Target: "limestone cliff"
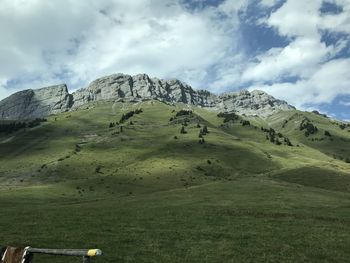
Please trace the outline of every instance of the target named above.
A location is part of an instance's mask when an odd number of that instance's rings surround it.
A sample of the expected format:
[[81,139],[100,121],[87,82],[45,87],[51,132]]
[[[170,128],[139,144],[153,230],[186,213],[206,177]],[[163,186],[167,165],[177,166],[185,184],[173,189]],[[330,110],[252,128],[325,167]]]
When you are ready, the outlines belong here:
[[59,85],[47,87],[39,89],[31,90],[25,90],[15,93],[1,101],[0,102],[0,119],[5,120],[14,120],[31,119],[38,118],[66,111],[70,109],[72,102],[72,96],[68,92],[67,86],[63,84],[64,85]]
[[14,120],[38,118],[71,110],[95,101],[113,101],[122,99],[129,101],[139,101],[155,99],[171,103],[179,103],[190,104],[207,108],[219,111],[233,111],[239,114],[254,115],[265,117],[270,115],[277,111],[296,109],[286,102],[275,98],[262,91],[254,91],[250,92],[246,91],[226,93],[219,96],[205,90],[195,90],[190,86],[176,79],[166,80],[155,78],[151,78],[145,74],[141,74],[133,76],[119,73],[97,79],[88,85],[88,87],[79,90],[69,95],[66,85],[58,85],[32,90],[26,90],[18,92],[0,101],[0,119],[4,120],[8,119]]

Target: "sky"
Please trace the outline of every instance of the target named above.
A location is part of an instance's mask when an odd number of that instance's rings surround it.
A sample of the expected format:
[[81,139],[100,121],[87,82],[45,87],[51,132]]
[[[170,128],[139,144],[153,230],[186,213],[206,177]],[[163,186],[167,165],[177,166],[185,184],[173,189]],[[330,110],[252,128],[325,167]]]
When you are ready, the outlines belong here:
[[143,73],[160,78],[177,78],[189,84],[196,89],[206,89],[218,94],[231,91],[260,89],[303,110],[317,110],[337,119],[350,120],[350,0],[133,0],[0,0],[0,100],[19,90],[39,88],[66,82],[70,91],[85,87],[96,78],[115,73],[136,74]]

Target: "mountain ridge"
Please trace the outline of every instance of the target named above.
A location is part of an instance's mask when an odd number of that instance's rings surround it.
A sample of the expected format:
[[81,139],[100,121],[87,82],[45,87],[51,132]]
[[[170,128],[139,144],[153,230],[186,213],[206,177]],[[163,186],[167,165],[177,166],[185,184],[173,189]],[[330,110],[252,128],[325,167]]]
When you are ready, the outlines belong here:
[[138,74],[133,76],[121,73],[117,73],[99,78],[93,81],[86,87],[78,90],[70,94],[66,84],[55,85],[38,89],[30,89],[17,92],[0,101],[0,120],[14,120],[39,118],[76,109],[95,101],[121,100],[136,101],[134,102],[154,99],[169,103],[180,103],[189,104],[218,111],[231,112],[235,112],[242,115],[256,115],[262,117],[266,117],[280,110],[291,110],[296,109],[285,101],[277,99],[265,92],[256,90],[251,92],[244,90],[237,92],[229,92],[218,95],[214,94],[209,91],[200,89],[196,90],[189,85],[177,79],[165,79],[151,78],[146,74]]

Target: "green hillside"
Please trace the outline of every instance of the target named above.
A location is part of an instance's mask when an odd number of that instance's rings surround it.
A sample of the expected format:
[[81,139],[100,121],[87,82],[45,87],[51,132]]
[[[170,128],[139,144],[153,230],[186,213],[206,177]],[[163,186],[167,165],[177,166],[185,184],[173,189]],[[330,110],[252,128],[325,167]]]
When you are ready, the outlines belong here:
[[[171,105],[156,101],[147,101],[139,104],[102,102],[75,111],[48,117],[47,120],[32,128],[22,128],[12,133],[0,133],[0,223],[1,227],[0,244],[61,248],[99,247],[105,255],[93,262],[343,262],[350,258],[350,134],[350,126],[316,114],[297,111],[280,112],[267,118],[223,115],[202,108],[181,104]],[[79,259],[51,258],[50,262],[78,262]],[[38,256],[35,262],[48,262],[47,258]]]

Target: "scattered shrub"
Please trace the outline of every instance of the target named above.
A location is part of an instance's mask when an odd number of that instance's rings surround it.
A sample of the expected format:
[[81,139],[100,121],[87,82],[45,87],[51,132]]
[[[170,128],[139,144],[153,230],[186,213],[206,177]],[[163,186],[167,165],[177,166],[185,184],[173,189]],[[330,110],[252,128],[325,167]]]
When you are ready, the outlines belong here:
[[243,125],[241,126],[250,126],[250,121],[246,120],[241,120],[241,122],[239,122]]
[[282,128],[285,128],[288,122],[288,120],[285,120],[282,125]]
[[209,133],[208,129],[206,125],[204,125],[202,131],[203,135],[207,135],[205,134]]
[[346,128],[346,124],[342,123],[340,125],[339,123],[339,128],[343,130]]
[[142,109],[138,109],[134,111],[130,111],[125,114],[122,114],[121,118],[119,122],[119,123],[123,123],[124,122],[130,118],[134,116],[134,114],[139,114],[143,112],[143,110]]
[[284,138],[284,143],[289,146],[293,146],[289,139],[285,137]]
[[277,138],[275,141],[276,146],[277,145],[281,145],[282,144]]
[[103,173],[101,171],[102,167],[103,166],[99,165],[95,168],[95,172],[98,173]]
[[331,137],[331,135],[329,131],[325,130],[324,135],[330,137]]
[[219,113],[217,116],[217,117],[222,118],[224,118],[223,122],[225,123],[230,121],[234,122],[232,121],[238,120],[239,116],[234,113]]
[[15,132],[21,129],[26,127],[28,125],[24,122],[13,122],[9,123],[4,123],[0,124],[0,133],[10,133]]
[[175,116],[177,117],[182,116],[192,115],[192,111],[190,110],[181,110],[177,112]]
[[289,146],[293,146],[289,139],[286,137],[284,137],[282,133],[278,132],[277,132],[272,128],[268,129],[261,127],[261,130],[265,132],[266,134],[266,140],[268,140],[272,143],[276,144],[277,145],[281,145],[282,143],[279,139],[283,139],[283,143],[286,145]]
[[308,118],[304,118],[301,123],[299,127],[300,131],[306,130],[304,134],[305,134],[306,138],[307,137],[312,134],[315,134],[318,130],[318,129],[315,125],[314,126]]

